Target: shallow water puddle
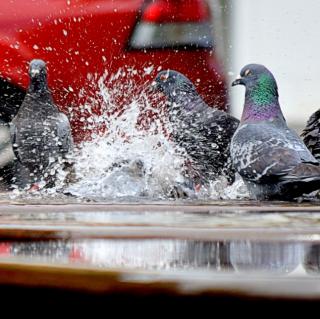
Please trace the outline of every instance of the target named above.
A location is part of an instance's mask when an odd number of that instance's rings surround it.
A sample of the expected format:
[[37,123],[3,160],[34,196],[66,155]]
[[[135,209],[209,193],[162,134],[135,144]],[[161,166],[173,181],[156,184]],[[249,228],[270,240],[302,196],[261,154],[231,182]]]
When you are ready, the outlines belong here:
[[175,293],[184,294],[223,291],[236,291],[248,294],[305,297],[311,294],[320,298],[317,282],[320,274],[320,208],[311,203],[298,204],[278,203],[262,203],[243,201],[213,202],[209,205],[202,203],[152,202],[143,205],[135,203],[102,203],[82,204],[70,202],[57,205],[21,204],[3,203],[0,207],[0,284],[15,284],[89,290],[96,291],[131,290],[133,285],[135,293],[140,289],[155,293],[164,287]]
[[272,242],[243,240],[239,241],[231,241],[171,240],[165,239],[161,240],[139,239],[132,240],[126,239],[105,239],[101,240],[67,240],[20,242],[2,242],[0,246],[0,258],[9,258],[13,257],[17,260],[31,260],[51,264],[79,264],[102,268],[110,268],[150,270],[197,270],[238,274],[243,273],[247,274],[260,273],[272,275],[287,275],[291,273],[298,275],[305,275],[309,273],[318,274],[320,270],[320,243],[290,242]]

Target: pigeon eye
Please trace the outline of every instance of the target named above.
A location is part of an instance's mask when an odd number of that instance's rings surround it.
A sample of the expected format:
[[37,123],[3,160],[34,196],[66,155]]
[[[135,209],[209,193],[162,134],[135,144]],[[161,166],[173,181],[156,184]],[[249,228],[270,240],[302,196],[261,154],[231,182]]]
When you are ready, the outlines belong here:
[[160,76],[160,80],[164,82],[165,81],[167,80],[167,76],[163,74],[161,75]]
[[247,69],[244,74],[246,76],[253,74],[252,73],[250,69]]

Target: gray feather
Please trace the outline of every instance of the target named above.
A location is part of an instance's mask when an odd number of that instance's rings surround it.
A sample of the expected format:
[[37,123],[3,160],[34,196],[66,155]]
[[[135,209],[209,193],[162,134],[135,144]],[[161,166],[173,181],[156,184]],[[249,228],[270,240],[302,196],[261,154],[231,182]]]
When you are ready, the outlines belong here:
[[317,160],[320,161],[320,110],[317,110],[316,112],[311,115],[307,123],[307,124],[302,133],[301,136],[302,137],[304,142],[310,151]]
[[[311,192],[320,188],[320,168],[319,163],[310,152],[298,135],[293,130],[289,129],[283,117],[278,100],[277,90],[269,89],[267,85],[277,88],[274,78],[264,66],[254,64],[244,67],[241,73],[243,77],[234,83],[246,85],[246,98],[242,120],[232,139],[231,146],[231,156],[234,167],[244,179],[253,197],[260,199],[282,199],[289,200]],[[262,92],[266,93],[265,97]]]
[[163,92],[166,96],[168,100],[168,117],[171,124],[173,140],[185,151],[191,162],[191,166],[199,175],[200,180],[205,183],[213,179],[222,174],[228,176],[230,183],[234,178],[234,172],[229,159],[230,155],[229,148],[232,137],[239,124],[238,120],[224,112],[208,106],[203,100],[197,92],[192,82],[183,75],[175,71],[160,71],[155,80],[155,86],[157,90]]
[[[33,65],[35,61],[40,64],[39,71],[34,79],[30,76],[30,85],[25,98],[17,114],[12,121],[11,126],[11,133],[14,153],[18,161],[34,175],[34,181],[39,181],[47,170],[53,167],[59,160],[64,158],[72,148],[72,138],[70,124],[68,118],[62,113],[58,109],[54,103],[50,92],[47,86],[45,64],[38,62],[40,60],[35,60],[30,63],[30,75],[33,68],[38,67]],[[37,78],[43,72],[42,77]]]

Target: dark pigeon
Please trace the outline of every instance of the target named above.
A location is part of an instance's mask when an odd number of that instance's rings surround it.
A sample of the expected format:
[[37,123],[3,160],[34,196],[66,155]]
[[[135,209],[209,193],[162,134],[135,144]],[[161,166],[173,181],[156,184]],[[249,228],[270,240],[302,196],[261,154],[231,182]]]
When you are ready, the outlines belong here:
[[28,170],[31,178],[31,183],[36,183],[42,180],[47,181],[49,185],[54,177],[57,166],[67,162],[66,158],[72,147],[72,138],[70,125],[67,116],[59,111],[53,100],[47,84],[47,73],[45,61],[40,60],[32,60],[29,69],[30,82],[26,96],[17,114],[12,121],[11,126],[11,134],[14,153],[19,163]]
[[234,81],[232,85],[244,85],[246,89],[244,107],[240,124],[231,142],[231,157],[235,168],[245,181],[252,196],[258,199],[268,199],[291,200],[302,196],[320,188],[320,167],[318,162],[310,152],[297,134],[287,126],[278,101],[278,90],[276,82],[271,72],[262,65],[251,64],[246,66],[241,70],[240,77]]
[[192,178],[196,181],[196,184],[205,184],[221,175],[225,175],[231,183],[234,179],[234,171],[231,164],[229,149],[231,138],[238,126],[239,121],[225,112],[209,107],[203,100],[197,92],[195,87],[191,81],[182,74],[171,70],[159,72],[152,85],[155,90],[162,93],[166,96],[168,103],[168,118],[171,123],[172,129],[172,138],[186,154],[190,162],[187,169]]
[[308,148],[314,157],[320,162],[320,108],[319,110],[312,114],[308,121],[306,126],[301,135],[305,144]]

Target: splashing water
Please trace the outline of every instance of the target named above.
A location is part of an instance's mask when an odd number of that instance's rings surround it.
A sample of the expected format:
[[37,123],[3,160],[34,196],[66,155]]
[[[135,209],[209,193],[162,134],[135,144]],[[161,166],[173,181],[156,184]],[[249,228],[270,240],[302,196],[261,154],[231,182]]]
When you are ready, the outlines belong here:
[[[164,101],[158,100],[155,109],[146,91],[146,84],[140,92],[135,91],[136,86],[130,79],[130,75],[136,74],[136,70],[119,70],[117,74],[110,78],[109,85],[105,85],[106,73],[98,80],[99,94],[102,98],[104,107],[108,111],[99,116],[92,115],[91,123],[99,124],[104,123],[109,130],[101,136],[94,135],[94,141],[82,143],[80,151],[77,155],[75,167],[78,181],[72,185],[68,187],[67,191],[76,196],[94,199],[134,198],[167,199],[174,197],[176,189],[182,188],[183,192],[190,198],[207,199],[233,199],[247,197],[246,189],[240,177],[232,186],[227,186],[227,181],[222,177],[206,188],[202,187],[200,191],[195,193],[192,187],[185,187],[190,183],[185,177],[183,173],[185,154],[173,143],[168,138],[163,126],[167,124],[163,111],[164,107]],[[113,111],[118,109],[117,97],[124,94],[128,103],[123,111]],[[157,115],[147,123],[147,129],[141,129],[141,118],[145,120],[150,112]],[[124,74],[128,80],[123,85]]]
[[[93,141],[85,142],[80,146],[80,150],[76,156],[75,167],[77,182],[67,188],[67,192],[73,195],[88,198],[102,198],[106,199],[138,197],[163,199],[169,197],[175,185],[182,185],[185,181],[181,170],[185,159],[177,152],[174,144],[170,142],[163,130],[163,125],[161,115],[161,106],[154,108],[151,104],[146,91],[135,92],[135,86],[129,77],[128,83],[123,84],[122,74],[129,74],[120,70],[117,74],[110,78],[109,85],[105,85],[106,74],[98,80],[99,94],[103,101],[103,108],[108,111],[99,116],[93,115],[89,121],[97,127],[102,124],[107,126],[107,131],[100,136],[93,132]],[[124,109],[118,110],[117,97],[121,93],[126,101],[131,97]],[[159,115],[146,123],[146,119],[149,113]],[[86,105],[86,109],[92,109],[91,105]],[[130,74],[136,74],[133,69]]]
[[183,163],[183,159],[175,154],[174,146],[161,134],[159,134],[152,130],[144,131],[135,128],[139,114],[139,105],[135,100],[121,116],[113,118],[113,121],[109,121],[109,130],[106,135],[98,138],[91,142],[86,142],[82,146],[75,165],[75,169],[77,174],[78,182],[68,188],[69,193],[79,196],[108,198],[121,197],[139,197],[143,196],[152,197],[166,197],[168,193],[170,186],[178,182],[183,182],[183,177],[180,172]]
[[[64,185],[66,174],[62,169],[57,169],[57,186],[53,189],[43,189],[38,195],[42,196],[59,192],[63,189],[63,193],[72,195],[78,198],[95,200],[132,199],[167,199],[182,197],[204,200],[235,199],[247,197],[247,192],[242,180],[239,177],[233,185],[228,186],[226,179],[222,177],[196,192],[188,179],[184,176],[184,165],[186,157],[183,151],[168,138],[170,128],[163,110],[165,102],[160,99],[152,100],[148,94],[148,83],[142,83],[139,87],[133,79],[138,71],[131,69],[120,69],[117,73],[109,77],[107,72],[101,76],[93,75],[88,75],[91,87],[97,87],[96,94],[87,98],[79,108],[85,116],[79,119],[86,123],[86,127],[91,133],[91,140],[82,143],[73,154],[75,177],[74,181],[68,185]],[[149,68],[144,72],[147,76],[153,69]],[[119,103],[125,105],[120,110]],[[17,189],[14,195],[21,194]]]

